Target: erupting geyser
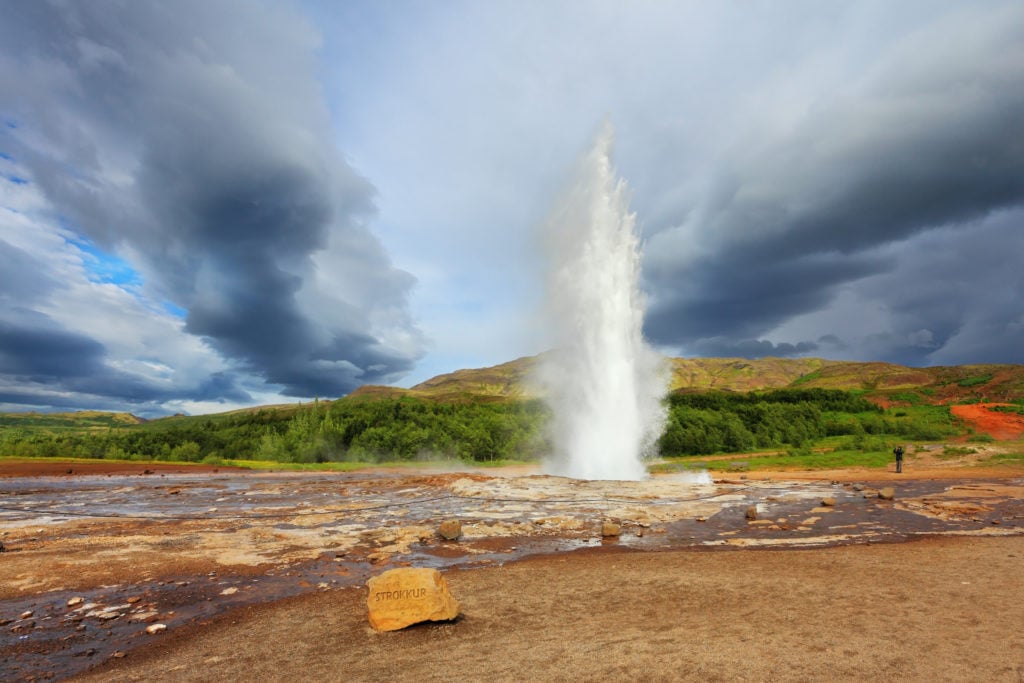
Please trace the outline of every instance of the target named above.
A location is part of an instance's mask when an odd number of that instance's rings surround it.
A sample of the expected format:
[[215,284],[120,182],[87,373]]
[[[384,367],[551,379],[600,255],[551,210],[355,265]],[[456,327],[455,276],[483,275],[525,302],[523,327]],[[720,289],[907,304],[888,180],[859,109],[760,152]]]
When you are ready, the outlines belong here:
[[647,475],[642,459],[653,449],[665,423],[665,411],[661,401],[668,386],[661,359],[645,342],[641,333],[646,300],[639,288],[640,258],[635,215],[628,210],[628,186],[616,174],[610,159],[614,130],[607,124],[579,165],[573,182],[559,202],[545,228],[551,259],[547,290],[547,315],[556,350],[542,357],[539,370],[553,414],[553,453],[548,465],[549,473],[584,479],[639,480]]

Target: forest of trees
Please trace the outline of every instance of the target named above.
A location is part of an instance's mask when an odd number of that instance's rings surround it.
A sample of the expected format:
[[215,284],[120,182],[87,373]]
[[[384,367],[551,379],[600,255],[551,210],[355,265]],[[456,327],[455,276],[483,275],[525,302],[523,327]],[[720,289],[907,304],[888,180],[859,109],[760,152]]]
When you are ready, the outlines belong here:
[[[1,455],[217,462],[228,459],[297,462],[359,461],[365,462],[449,459],[477,462],[537,459],[550,450],[545,430],[550,412],[541,401],[448,403],[403,397],[377,400],[342,399],[329,403],[319,402],[290,411],[268,409],[208,416],[167,418],[137,425],[78,431],[7,428],[0,435]],[[934,419],[883,410],[849,392],[819,389],[743,393],[725,392],[677,393],[667,398],[668,420],[659,444],[663,456],[700,455],[765,448],[800,448],[825,437],[847,435],[856,439],[871,435],[896,435],[912,439],[938,439],[957,431],[945,410],[932,411]]]

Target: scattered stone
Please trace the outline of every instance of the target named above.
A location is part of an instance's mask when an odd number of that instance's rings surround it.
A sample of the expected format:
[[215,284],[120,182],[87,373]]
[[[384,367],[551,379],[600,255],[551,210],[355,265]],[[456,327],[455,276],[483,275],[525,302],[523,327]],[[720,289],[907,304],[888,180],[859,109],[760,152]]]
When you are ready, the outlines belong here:
[[153,635],[165,631],[168,627],[164,624],[160,623],[155,623],[146,627],[145,632],[150,635]]
[[864,485],[859,483],[854,483],[852,487],[854,491],[860,492],[864,490]]
[[895,491],[893,487],[886,487],[878,490],[878,499],[889,500],[893,500],[895,496]]
[[751,520],[752,521],[758,519],[758,513],[756,505],[752,505],[747,508],[745,515],[747,520]]
[[138,603],[141,599],[141,598],[137,596],[133,596],[128,598],[127,597],[126,602],[129,604],[134,604]]
[[440,535],[447,540],[458,540],[462,534],[462,528],[460,520],[447,520],[442,522],[439,528]]
[[129,617],[129,621],[144,622],[153,622],[157,620],[158,612],[150,610],[150,611],[139,612],[134,614]]
[[637,538],[643,538],[644,536],[644,530],[641,528],[636,530],[636,534]]
[[825,507],[834,507],[836,504],[836,499],[833,497],[826,497],[821,500],[821,505]]
[[30,610],[28,610],[21,613],[19,618],[23,620],[31,618],[34,614],[34,612]]
[[232,595],[238,592],[238,588],[233,586],[220,591],[220,595],[228,596]]
[[366,584],[369,590],[367,600],[370,626],[378,631],[395,631],[423,621],[444,621],[451,620],[458,616],[459,604],[451,594],[443,577],[438,570],[427,568],[399,568],[386,571],[368,580]]
[[114,658],[118,659],[126,657],[126,653],[123,651],[118,650],[112,653],[111,657]]
[[6,548],[3,542],[1,540],[0,543],[0,552],[5,552],[6,550]]
[[620,535],[621,529],[620,525],[611,521],[604,521],[602,524],[601,533],[602,537],[606,538],[617,537]]
[[698,516],[696,519],[697,522],[705,522],[707,521],[707,517],[703,516]]
[[991,520],[991,522],[992,525],[999,525],[1001,524],[1000,520],[996,519]]

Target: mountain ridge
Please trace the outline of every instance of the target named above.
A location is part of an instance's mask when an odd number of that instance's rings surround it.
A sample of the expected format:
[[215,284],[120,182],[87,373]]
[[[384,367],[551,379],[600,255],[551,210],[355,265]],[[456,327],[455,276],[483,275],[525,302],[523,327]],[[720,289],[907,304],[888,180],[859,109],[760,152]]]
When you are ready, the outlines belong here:
[[[881,403],[952,403],[971,400],[1012,401],[1024,398],[1024,364],[978,364],[916,368],[878,361],[846,361],[817,358],[786,358],[768,357],[757,359],[733,358],[666,358],[670,392],[707,390],[748,391],[790,388],[821,388],[863,392],[869,398]],[[490,367],[460,370],[436,376],[407,389],[372,385],[364,385],[348,395],[354,398],[393,398],[405,396],[440,401],[474,400],[497,401],[537,398],[541,394],[529,379],[540,357],[528,356]]]

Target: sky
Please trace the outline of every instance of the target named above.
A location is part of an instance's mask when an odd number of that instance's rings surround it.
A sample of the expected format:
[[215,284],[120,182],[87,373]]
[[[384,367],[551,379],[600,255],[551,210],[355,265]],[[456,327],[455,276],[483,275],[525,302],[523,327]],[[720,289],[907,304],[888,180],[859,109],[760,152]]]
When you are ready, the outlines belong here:
[[544,351],[542,228],[577,162],[606,123],[615,128],[614,164],[628,186],[642,239],[646,338],[663,354],[688,357],[820,357],[925,366],[976,363],[1024,363],[1024,7],[1020,0],[697,2],[325,0],[0,0],[0,365],[0,410],[126,410],[142,416],[223,411],[244,406],[342,396],[365,383],[408,386],[443,372],[492,365]]

